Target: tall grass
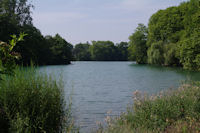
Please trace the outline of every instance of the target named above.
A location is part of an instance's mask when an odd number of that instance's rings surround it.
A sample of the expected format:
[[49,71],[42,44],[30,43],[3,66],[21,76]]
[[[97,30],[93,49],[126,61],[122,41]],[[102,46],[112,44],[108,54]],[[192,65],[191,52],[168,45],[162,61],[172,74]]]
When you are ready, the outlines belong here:
[[60,79],[58,82],[53,78],[44,74],[37,73],[33,67],[27,69],[21,68],[17,68],[14,76],[10,76],[4,77],[4,80],[0,84],[0,132],[6,133],[7,132],[11,132],[20,133],[24,132],[33,133],[45,133],[45,132],[49,133],[68,132],[72,131],[73,125],[71,114],[71,109],[70,104],[67,106],[63,94],[63,85]]
[[96,132],[103,133],[101,132],[108,133],[129,133],[140,132],[138,133],[145,132],[151,133],[160,132],[177,132],[185,133],[190,132],[200,132],[200,82],[185,84],[176,90],[170,90],[164,93],[161,93],[155,96],[151,96],[145,95],[139,92],[138,91],[134,92],[134,105],[128,108],[127,112],[122,114],[119,118],[109,118],[108,124],[108,128],[105,129],[101,128]]

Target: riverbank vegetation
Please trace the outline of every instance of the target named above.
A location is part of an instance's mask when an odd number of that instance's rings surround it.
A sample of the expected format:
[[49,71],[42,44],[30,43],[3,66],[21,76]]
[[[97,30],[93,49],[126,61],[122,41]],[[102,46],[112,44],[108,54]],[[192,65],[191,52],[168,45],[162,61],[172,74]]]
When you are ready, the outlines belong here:
[[17,43],[19,44],[15,47],[15,51],[21,54],[20,60],[16,63],[20,64],[29,65],[31,61],[39,65],[65,64],[69,64],[72,59],[72,50],[73,46],[62,38],[59,34],[56,34],[53,38],[52,36],[48,36],[44,37],[41,33],[39,29],[38,29],[33,25],[32,20],[31,13],[34,6],[27,0],[13,0],[15,1],[7,0],[1,0],[0,3],[0,39],[1,41],[6,42],[11,39],[10,35],[14,35],[12,34],[18,35],[23,32],[29,36],[25,37],[23,42]]
[[170,7],[164,10],[160,10],[150,17],[148,27],[147,27],[142,24],[140,24],[133,34],[129,37],[130,41],[129,51],[132,59],[137,61],[137,63],[142,64],[146,63],[153,64],[168,66],[183,66],[183,68],[191,70],[200,70],[200,43],[199,39],[200,35],[200,28],[199,30],[200,24],[200,0],[190,0],[182,3],[178,6]]
[[25,132],[36,132],[40,133],[45,132],[50,132],[54,133],[61,132],[74,132],[74,126],[71,114],[71,106],[70,99],[64,99],[64,95],[63,89],[62,80],[56,79],[49,75],[48,76],[43,73],[39,73],[33,66],[28,68],[17,67],[15,60],[20,58],[20,54],[15,52],[14,49],[17,43],[23,40],[26,34],[20,34],[20,36],[13,35],[9,43],[4,42],[0,42],[0,132],[6,133],[10,133],[14,132],[18,133]]
[[160,10],[151,16],[147,27],[143,24],[139,24],[134,33],[129,38],[129,42],[122,42],[114,44],[112,41],[93,41],[85,43],[79,43],[74,46],[68,42],[58,34],[54,36],[43,36],[39,30],[32,23],[31,12],[34,6],[27,0],[18,0],[14,1],[6,0],[2,0],[0,3],[0,39],[5,42],[10,39],[10,35],[15,34],[18,35],[21,31],[29,35],[23,40],[25,41],[19,43],[15,49],[15,51],[20,53],[22,58],[16,63],[25,65],[30,64],[31,60],[38,65],[45,65],[68,64],[73,60],[82,61],[122,61],[133,60],[140,64],[154,64],[166,66],[180,66],[186,69],[193,70],[200,70],[200,30],[200,16],[199,18],[200,11],[199,0],[192,0],[183,2],[178,6],[170,7],[164,10]]
[[122,113],[120,117],[116,118],[107,117],[106,120],[108,124],[108,128],[105,129],[101,128],[96,132],[101,133],[129,133],[140,132],[142,133],[151,132],[149,133],[162,132],[168,133],[175,132],[179,133],[184,132],[200,132],[200,120],[199,122],[200,116],[200,82],[196,82],[194,83],[184,84],[176,90],[169,90],[165,92],[160,93],[154,96],[149,96],[138,91],[134,92],[133,97],[134,101],[134,105],[129,107],[126,113]]
[[[44,74],[37,73],[34,68],[24,69],[26,68],[19,68],[15,69],[16,66],[15,61],[18,64],[30,65],[31,61],[39,65],[47,65],[68,64],[73,60],[84,61],[82,60],[93,61],[122,61],[133,60],[140,64],[154,64],[168,66],[180,66],[186,69],[193,70],[200,70],[200,4],[199,0],[192,0],[182,3],[178,6],[170,7],[164,10],[160,10],[151,16],[148,27],[143,24],[139,24],[136,30],[129,38],[129,42],[123,42],[116,44],[110,41],[93,41],[90,43],[82,43],[78,44],[74,47],[62,37],[58,33],[54,36],[43,36],[39,30],[32,23],[31,11],[34,6],[26,0],[0,0],[0,79],[0,132],[72,132],[74,127],[71,115],[71,111],[70,102],[67,106],[63,94],[63,87],[62,83],[51,77]],[[102,128],[97,132],[109,132],[107,133],[117,132],[200,132],[200,82],[181,86],[178,90],[166,92],[152,97],[135,92],[134,105],[117,119],[107,118],[108,128],[104,129]],[[18,38],[12,34],[18,35],[21,33],[26,33]],[[23,37],[25,41],[20,41]],[[18,45],[14,45],[18,42]]]
[[52,132],[52,133],[73,131],[73,121],[71,115],[71,107],[70,102],[64,99],[63,86],[61,80],[56,80],[52,77],[35,71],[35,68],[31,68],[19,68],[15,69],[15,73],[14,76],[4,76],[0,84],[0,132],[7,133],[14,132],[18,133],[25,132],[35,132],[39,133],[44,132]]

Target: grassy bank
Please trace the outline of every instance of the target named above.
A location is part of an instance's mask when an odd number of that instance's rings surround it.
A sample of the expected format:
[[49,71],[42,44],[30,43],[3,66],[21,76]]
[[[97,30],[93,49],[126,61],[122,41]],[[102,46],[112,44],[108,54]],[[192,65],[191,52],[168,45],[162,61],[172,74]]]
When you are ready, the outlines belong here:
[[138,91],[134,92],[134,105],[128,108],[127,112],[122,114],[119,118],[113,118],[107,117],[106,119],[109,126],[105,129],[101,128],[96,132],[100,133],[104,132],[105,133],[123,133],[148,132],[152,133],[159,132],[169,132],[167,133],[176,132],[186,133],[189,132],[200,132],[200,82],[195,82],[197,83],[192,83],[183,85],[176,90],[170,90],[166,92],[159,94],[155,96],[150,96],[142,94]]
[[66,105],[63,94],[63,88],[62,81],[58,82],[54,79],[46,75],[37,73],[34,68],[28,69],[16,68],[14,76],[10,76],[4,77],[4,79],[0,84],[0,132],[16,132],[14,133],[31,132],[43,133],[45,132],[49,133],[68,132],[72,130],[73,126],[71,115],[71,109],[70,104]]

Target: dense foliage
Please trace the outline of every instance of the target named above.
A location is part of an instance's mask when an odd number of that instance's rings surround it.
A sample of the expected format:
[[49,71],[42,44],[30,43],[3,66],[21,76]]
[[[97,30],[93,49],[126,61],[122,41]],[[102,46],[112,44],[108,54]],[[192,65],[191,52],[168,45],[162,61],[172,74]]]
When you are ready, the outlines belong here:
[[147,61],[147,48],[146,44],[147,40],[147,27],[142,24],[139,24],[136,30],[129,38],[130,40],[129,45],[130,43],[129,49],[129,53],[131,53],[129,57],[130,60],[136,60],[137,63],[142,64],[146,63]]
[[73,52],[74,54],[75,59],[79,61],[127,61],[128,59],[128,43],[124,42],[122,42],[118,44],[115,45],[113,42],[109,41],[92,41],[92,44],[87,43],[83,44],[77,44],[75,47]]
[[58,34],[53,37],[49,36],[44,37],[41,33],[32,23],[31,11],[34,6],[27,0],[0,0],[0,40],[5,42],[11,39],[10,35],[15,34],[19,34],[20,32],[24,32],[29,35],[21,42],[17,46],[14,50],[20,53],[22,58],[17,62],[20,64],[28,64],[32,61],[40,65],[55,64],[69,64],[71,60],[84,61],[119,61],[134,60],[140,64],[148,63],[169,66],[182,66],[186,69],[195,70],[200,70],[200,43],[199,39],[200,33],[200,0],[192,0],[182,3],[178,6],[170,7],[164,10],[160,10],[150,17],[148,27],[142,24],[139,24],[136,30],[129,38],[129,43],[123,42],[115,45],[112,41],[92,41],[92,43],[82,43],[78,44],[74,47],[66,41]]
[[89,43],[80,43],[76,45],[75,46],[73,50],[73,53],[75,60],[80,61],[90,61],[91,59],[91,54],[89,49],[90,45]]
[[72,52],[73,46],[64,39],[58,34],[57,33],[54,37],[48,36],[45,37],[45,38],[50,50],[50,53],[46,53],[46,56],[48,56],[48,64],[67,64],[65,63],[69,64],[72,59]]
[[178,7],[170,7],[164,10],[160,10],[151,16],[150,21],[149,19],[148,29],[145,29],[145,26],[140,24],[134,33],[130,36],[129,56],[130,60],[135,60],[139,63],[145,63],[162,65],[171,66],[182,66],[186,69],[195,70],[200,70],[200,43],[199,39],[200,33],[200,0],[192,0],[185,2],[181,3]]
[[15,47],[17,42],[19,42],[23,40],[24,36],[25,36],[27,35],[23,33],[22,32],[18,38],[16,35],[12,35],[12,40],[9,41],[9,43],[3,42],[0,41],[0,80],[2,80],[2,76],[6,74],[11,75],[13,75],[13,71],[15,67],[16,63],[15,64],[16,59],[19,59],[20,58],[20,54],[16,52],[13,51],[14,47]]
[[33,5],[27,0],[1,0],[0,3],[0,40],[6,42],[11,39],[9,35],[15,34],[19,34],[21,31],[29,35],[24,38],[24,41],[19,43],[15,49],[15,51],[19,52],[20,53],[22,58],[20,59],[18,63],[23,64],[30,64],[31,61],[39,65],[56,64],[69,64],[72,59],[72,45],[67,42],[61,37],[58,34],[54,37],[50,37],[51,39],[43,37],[41,33],[32,23],[31,11],[33,7]]
[[5,42],[10,39],[10,34],[19,34],[20,32],[24,32],[29,35],[25,37],[24,41],[19,43],[15,49],[15,51],[19,52],[22,58],[18,62],[18,64],[30,64],[31,61],[39,65],[46,65],[51,64],[49,65],[62,64],[69,64],[71,60],[86,61],[94,60],[97,61],[114,61],[118,60],[121,61],[126,61],[128,56],[127,51],[128,44],[125,42],[121,42],[120,44],[114,45],[114,43],[110,41],[93,41],[92,44],[87,43],[85,44],[77,44],[74,49],[72,45],[63,39],[60,35],[56,34],[54,37],[50,36],[45,37],[41,34],[40,30],[35,27],[32,23],[31,11],[34,6],[27,0],[0,0],[0,40]]

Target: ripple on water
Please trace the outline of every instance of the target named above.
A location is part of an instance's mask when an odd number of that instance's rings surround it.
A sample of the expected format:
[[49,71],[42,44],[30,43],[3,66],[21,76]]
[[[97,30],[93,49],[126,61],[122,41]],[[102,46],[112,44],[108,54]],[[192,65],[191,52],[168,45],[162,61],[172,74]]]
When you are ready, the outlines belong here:
[[149,93],[157,93],[168,88],[175,88],[180,85],[181,81],[188,80],[200,80],[200,72],[191,72],[187,71],[177,68],[169,68],[156,66],[144,65],[138,65],[133,62],[72,62],[73,65],[55,66],[44,66],[39,68],[40,71],[45,71],[48,73],[53,73],[57,78],[62,75],[65,86],[66,95],[68,96],[68,90],[72,90],[73,115],[75,118],[76,124],[80,126],[80,132],[86,133],[91,131],[91,129],[96,127],[96,121],[104,122],[105,117],[109,114],[106,113],[111,110],[110,116],[117,116],[122,112],[126,110],[127,106],[132,103],[132,93],[136,90]]

